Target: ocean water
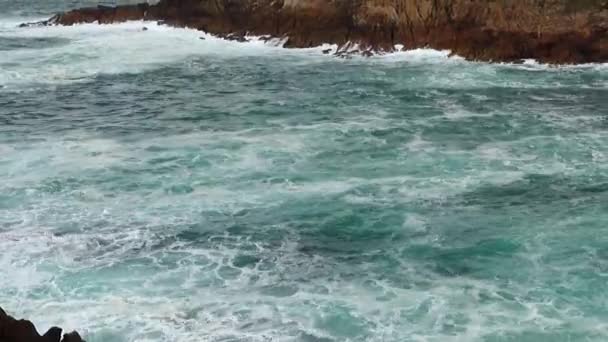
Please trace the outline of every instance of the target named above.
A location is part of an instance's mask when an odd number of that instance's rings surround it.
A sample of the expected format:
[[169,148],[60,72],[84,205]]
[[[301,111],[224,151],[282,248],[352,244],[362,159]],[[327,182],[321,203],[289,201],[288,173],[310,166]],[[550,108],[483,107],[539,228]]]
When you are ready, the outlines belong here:
[[447,52],[422,50],[370,58],[341,59],[321,54],[321,49],[289,50],[259,42],[243,44],[218,40],[199,32],[138,22],[101,26],[16,28],[20,22],[38,19],[84,2],[0,0],[0,304],[7,312],[33,320],[42,331],[53,325],[79,330],[89,342],[148,341],[552,341],[608,341],[608,65],[549,67],[530,62],[520,65],[475,63],[447,57]]

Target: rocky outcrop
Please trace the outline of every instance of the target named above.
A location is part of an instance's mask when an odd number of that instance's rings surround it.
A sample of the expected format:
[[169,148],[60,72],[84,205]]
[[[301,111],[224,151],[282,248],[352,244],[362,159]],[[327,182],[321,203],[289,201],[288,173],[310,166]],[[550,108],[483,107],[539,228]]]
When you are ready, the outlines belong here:
[[33,323],[27,320],[18,320],[8,315],[0,307],[0,342],[84,342],[77,332],[73,332],[65,334],[62,340],[62,329],[57,327],[52,327],[42,336],[38,333]]
[[227,36],[262,35],[286,39],[285,47],[310,47],[328,43],[337,44],[342,48],[357,45],[362,52],[377,52],[394,51],[396,45],[402,45],[404,49],[424,48],[447,49],[458,55],[475,60],[512,62],[530,58],[549,63],[608,62],[608,0],[162,0],[156,5],[133,5],[114,8],[104,7],[79,9],[60,14],[46,23],[66,25],[89,22],[107,23],[142,19],[160,21],[169,25],[194,28],[214,34]]

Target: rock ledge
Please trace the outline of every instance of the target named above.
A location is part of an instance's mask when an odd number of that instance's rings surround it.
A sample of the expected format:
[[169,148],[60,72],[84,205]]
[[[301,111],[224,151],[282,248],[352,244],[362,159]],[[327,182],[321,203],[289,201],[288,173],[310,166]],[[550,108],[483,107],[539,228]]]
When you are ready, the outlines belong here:
[[78,9],[59,14],[39,25],[69,25],[98,22],[102,24],[136,20],[151,20],[174,26],[192,28],[239,41],[247,35],[266,36],[285,40],[285,47],[300,48],[319,46],[326,43],[339,45],[338,51],[344,51],[350,46],[357,46],[363,55],[395,51],[398,45],[404,49],[429,48],[448,50],[467,59],[495,62],[517,62],[531,58],[544,63],[563,64],[608,62],[608,0],[161,0],[155,5],[142,4],[113,7],[100,7]]

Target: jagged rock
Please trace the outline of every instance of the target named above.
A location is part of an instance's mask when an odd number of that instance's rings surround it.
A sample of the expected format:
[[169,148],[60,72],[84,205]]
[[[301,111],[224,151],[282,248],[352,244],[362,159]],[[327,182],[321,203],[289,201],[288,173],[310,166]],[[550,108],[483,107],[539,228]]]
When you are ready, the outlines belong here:
[[79,9],[60,14],[48,22],[64,25],[89,22],[109,23],[130,20],[155,20],[168,25],[194,28],[237,41],[246,41],[243,32],[253,35],[285,39],[285,47],[312,47],[327,43],[343,46],[349,43],[357,44],[363,53],[395,51],[395,45],[402,45],[404,49],[424,48],[447,49],[458,55],[474,60],[515,62],[524,59],[533,59],[549,63],[583,63],[608,61],[608,0],[521,0],[515,1],[493,0],[236,0],[162,0],[156,5],[145,4],[120,6],[113,8],[100,7]]
[[21,28],[30,27],[49,26],[57,24],[60,17],[60,15],[58,14],[46,20],[38,22],[33,22],[23,23],[17,26]]
[[51,327],[43,336],[43,338],[47,341],[51,342],[60,341],[61,339],[62,329],[57,327]]
[[374,55],[373,51],[369,50],[368,50],[361,52],[362,55],[368,57],[370,57]]
[[73,332],[65,334],[62,341],[60,342],[84,342],[84,341],[76,331],[73,331]]
[[232,33],[230,34],[218,34],[217,37],[227,40],[232,41],[243,42],[247,42],[249,41],[245,36],[244,34],[240,34]]
[[27,320],[18,320],[8,315],[0,307],[0,342],[61,342],[84,342],[78,333],[74,332],[64,335],[63,340],[61,337],[62,329],[57,327],[50,328],[44,335],[40,336],[33,323]]

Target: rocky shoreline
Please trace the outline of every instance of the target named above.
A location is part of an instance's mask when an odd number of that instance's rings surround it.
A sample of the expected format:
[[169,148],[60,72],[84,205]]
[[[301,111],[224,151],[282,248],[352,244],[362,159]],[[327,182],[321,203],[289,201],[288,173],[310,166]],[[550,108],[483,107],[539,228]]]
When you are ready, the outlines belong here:
[[102,24],[136,20],[151,20],[178,27],[187,27],[238,40],[250,35],[285,39],[285,47],[298,48],[319,46],[326,43],[339,45],[338,51],[346,51],[356,45],[363,55],[395,51],[397,46],[404,49],[429,48],[449,51],[466,59],[495,62],[516,62],[532,58],[543,63],[566,64],[608,62],[608,0],[425,0],[163,0],[154,5],[143,4],[112,7],[100,7],[77,9],[60,14],[40,24],[51,25],[68,25],[97,22]]
[[18,320],[8,315],[0,307],[0,342],[85,342],[76,331],[64,334],[62,339],[62,329],[57,327],[50,328],[45,334],[41,336],[32,322],[27,320]]

